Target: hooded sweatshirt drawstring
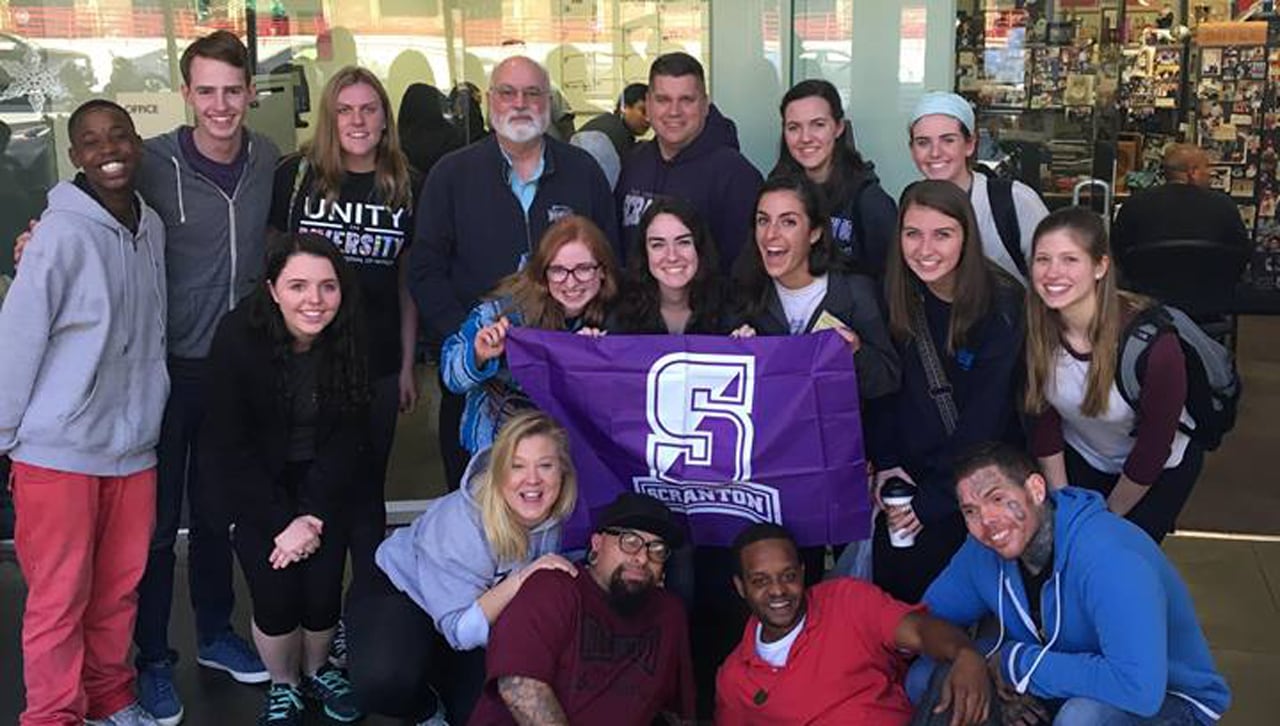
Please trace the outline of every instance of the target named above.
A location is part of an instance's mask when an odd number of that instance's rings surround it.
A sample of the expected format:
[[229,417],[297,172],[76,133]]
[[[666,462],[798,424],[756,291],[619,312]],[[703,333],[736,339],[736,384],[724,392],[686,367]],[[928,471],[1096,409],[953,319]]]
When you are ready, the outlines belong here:
[[[1060,572],[1055,571],[1054,576],[1055,610],[1055,622],[1054,631],[1049,641],[1039,652],[1025,675],[1013,685],[1019,694],[1026,694],[1032,676],[1045,656],[1052,648],[1056,642],[1061,631],[1062,616]],[[1013,665],[1017,660],[1017,652],[1021,647],[1021,643],[1014,648],[1009,659],[1009,667],[1011,679],[1016,675],[1012,673]]]
[[170,160],[175,170],[175,184],[179,213],[179,222],[185,225],[186,221],[185,207],[182,186],[182,177],[181,166],[176,156],[170,156]]

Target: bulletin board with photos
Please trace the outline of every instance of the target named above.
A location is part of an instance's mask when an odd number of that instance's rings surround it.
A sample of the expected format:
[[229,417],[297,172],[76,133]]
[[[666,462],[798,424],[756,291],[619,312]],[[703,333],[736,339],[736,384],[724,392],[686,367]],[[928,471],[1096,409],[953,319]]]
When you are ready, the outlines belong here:
[[1280,24],[1273,21],[1263,30],[1262,23],[1232,24],[1246,26],[1234,40],[1230,35],[1206,34],[1198,42],[1191,62],[1194,75],[1194,128],[1196,142],[1210,154],[1211,186],[1231,195],[1237,201],[1244,224],[1253,234],[1256,246],[1248,271],[1247,286],[1255,290],[1280,292],[1280,218],[1277,214],[1277,204],[1280,199],[1280,180],[1276,172],[1277,149],[1280,145],[1280,114],[1275,110],[1280,84]]

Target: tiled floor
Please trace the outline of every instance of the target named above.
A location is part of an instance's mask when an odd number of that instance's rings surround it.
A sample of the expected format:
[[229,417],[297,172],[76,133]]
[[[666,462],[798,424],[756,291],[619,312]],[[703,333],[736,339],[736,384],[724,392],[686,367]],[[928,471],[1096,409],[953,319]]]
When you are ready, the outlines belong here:
[[[1164,547],[1187,581],[1219,666],[1233,689],[1233,705],[1223,722],[1227,726],[1270,726],[1280,722],[1280,542],[1229,541],[1175,535]],[[1280,447],[1280,433],[1270,420],[1280,403],[1280,319],[1251,318],[1242,322],[1240,356],[1247,391],[1237,429],[1218,452],[1212,454],[1182,521],[1184,528],[1280,535],[1280,488],[1271,461]],[[254,723],[264,692],[197,667],[191,656],[192,621],[184,584],[175,596],[173,642],[186,655],[177,668],[178,686],[185,699],[189,726],[216,726]],[[438,494],[438,449],[431,426],[434,418],[431,401],[403,422],[393,457],[388,493],[391,498],[421,499]],[[0,561],[0,719],[0,724],[15,723],[22,703],[21,670],[18,629],[24,590],[15,564]],[[242,631],[248,618],[243,597],[235,614]],[[386,724],[390,721],[370,719],[364,723]],[[185,572],[179,572],[178,582],[185,583]]]

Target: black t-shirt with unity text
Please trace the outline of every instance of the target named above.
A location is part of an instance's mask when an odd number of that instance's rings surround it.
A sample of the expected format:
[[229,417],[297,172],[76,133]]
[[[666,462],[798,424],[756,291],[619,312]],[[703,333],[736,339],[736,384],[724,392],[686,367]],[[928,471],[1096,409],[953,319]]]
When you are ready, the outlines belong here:
[[[398,283],[399,270],[413,237],[413,204],[394,208],[385,205],[376,186],[376,173],[348,173],[344,175],[338,198],[331,203],[313,191],[315,172],[309,168],[299,177],[300,155],[282,160],[276,171],[270,219],[271,226],[279,231],[318,234],[333,241],[357,275],[360,286],[369,351],[369,375],[374,379],[393,374],[399,370],[401,352]],[[416,180],[411,180],[410,189],[417,189]]]

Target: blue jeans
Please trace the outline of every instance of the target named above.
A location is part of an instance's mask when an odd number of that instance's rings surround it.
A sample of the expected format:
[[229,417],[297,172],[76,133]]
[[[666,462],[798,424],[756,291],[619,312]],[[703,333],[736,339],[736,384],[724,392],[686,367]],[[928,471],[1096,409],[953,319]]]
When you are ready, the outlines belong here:
[[1058,710],[1053,722],[1054,726],[1196,726],[1198,721],[1195,715],[1195,707],[1184,699],[1171,695],[1167,695],[1159,711],[1155,715],[1147,717],[1139,716],[1093,699],[1078,697],[1066,700]]
[[140,666],[174,658],[167,639],[174,587],[175,542],[182,515],[184,492],[189,506],[189,544],[188,583],[199,643],[206,643],[227,631],[235,600],[232,585],[233,560],[229,534],[229,522],[201,488],[198,449],[199,427],[204,415],[204,380],[206,360],[169,358],[170,391],[165,410],[158,447],[156,519],[146,569],[138,588],[139,600],[134,639],[138,649],[137,661]]

